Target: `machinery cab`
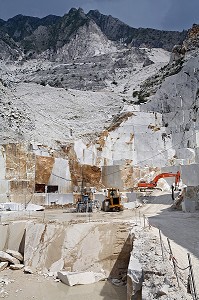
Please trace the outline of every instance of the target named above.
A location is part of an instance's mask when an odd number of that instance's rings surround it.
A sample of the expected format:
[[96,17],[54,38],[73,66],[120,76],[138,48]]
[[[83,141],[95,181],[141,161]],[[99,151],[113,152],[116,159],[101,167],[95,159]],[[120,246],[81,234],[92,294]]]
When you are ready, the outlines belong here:
[[119,189],[114,188],[110,188],[108,189],[107,190],[107,194],[103,202],[102,203],[102,210],[105,211],[119,211],[123,210],[123,207],[121,203],[121,198],[120,194]]
[[180,173],[178,170],[177,173],[162,173],[156,176],[155,177],[152,181],[149,182],[141,181],[138,183],[138,188],[143,189],[153,189],[157,187],[157,182],[158,184],[159,179],[164,178],[169,178],[174,177],[175,179],[175,188],[176,190],[179,185],[180,181]]
[[92,200],[89,194],[90,193],[83,193],[79,198],[76,204],[76,211],[79,212],[92,212],[93,208],[92,210]]

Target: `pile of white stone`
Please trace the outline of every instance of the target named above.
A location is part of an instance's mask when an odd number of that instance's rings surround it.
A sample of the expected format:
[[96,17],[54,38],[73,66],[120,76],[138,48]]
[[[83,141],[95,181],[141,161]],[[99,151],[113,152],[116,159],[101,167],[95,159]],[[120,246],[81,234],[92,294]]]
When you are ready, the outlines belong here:
[[15,270],[19,270],[24,268],[23,259],[23,258],[22,254],[17,251],[8,249],[4,252],[5,251],[0,251],[0,271],[3,271],[4,269],[9,267],[10,269]]
[[140,296],[142,300],[154,299],[169,300],[191,300],[192,296],[187,291],[187,275],[184,271],[178,270],[179,287],[170,257],[168,247],[164,245],[164,261],[162,255],[162,251],[159,237],[157,233],[159,231],[155,228],[142,228],[137,226],[133,231],[135,235],[134,243],[127,274],[128,278],[127,282],[129,282],[127,289],[128,295]]

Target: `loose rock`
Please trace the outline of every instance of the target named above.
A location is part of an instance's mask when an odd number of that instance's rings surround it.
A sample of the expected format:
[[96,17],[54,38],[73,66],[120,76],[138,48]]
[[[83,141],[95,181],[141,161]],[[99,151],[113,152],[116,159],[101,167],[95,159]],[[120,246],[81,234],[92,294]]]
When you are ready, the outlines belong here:
[[16,264],[14,265],[10,265],[10,269],[15,270],[19,270],[25,267],[24,266],[23,264]]
[[161,286],[159,290],[157,292],[158,297],[160,297],[168,294],[169,285],[168,287],[168,285],[165,285]]
[[105,277],[104,275],[100,273],[88,272],[73,272],[61,271],[57,273],[59,279],[64,283],[70,286],[85,284],[89,284],[97,282],[105,279]]
[[19,260],[13,257],[7,253],[3,251],[0,251],[0,261],[3,262],[9,262],[13,264],[18,264],[20,263]]
[[32,269],[28,266],[27,265],[24,269],[24,273],[29,274],[33,274],[34,273],[33,269]]
[[17,251],[8,249],[7,248],[6,253],[7,253],[20,261],[23,261],[23,256],[21,255],[22,254]]
[[0,271],[2,271],[8,266],[8,262],[0,262]]

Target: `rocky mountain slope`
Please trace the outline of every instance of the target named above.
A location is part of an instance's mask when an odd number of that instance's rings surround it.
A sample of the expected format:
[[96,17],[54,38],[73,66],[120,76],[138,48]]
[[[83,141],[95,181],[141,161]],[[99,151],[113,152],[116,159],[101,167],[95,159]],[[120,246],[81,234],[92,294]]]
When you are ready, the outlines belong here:
[[[169,53],[160,49],[148,50],[131,49],[124,52],[118,52],[108,55],[103,55],[90,58],[90,61],[78,60],[74,63],[68,64],[45,61],[43,59],[14,64],[1,62],[1,88],[0,90],[2,102],[1,116],[3,126],[1,142],[6,141],[14,142],[14,140],[35,140],[40,143],[49,144],[53,144],[55,140],[64,141],[71,141],[78,138],[89,135],[97,137],[103,130],[111,125],[115,117],[120,115],[126,105],[132,105],[134,100],[132,96],[133,89],[141,82],[149,76],[156,73],[158,69],[166,64],[169,59]],[[144,61],[154,58],[154,62],[143,68]],[[9,137],[6,138],[6,131]]]
[[[91,12],[86,16],[82,10],[73,9],[63,18],[51,16],[43,20],[36,20],[40,24],[37,28],[30,24],[33,20],[26,19],[26,31],[22,32],[24,46],[27,41],[38,48],[25,54],[22,50],[22,42],[16,42],[4,34],[15,46],[21,58],[16,59],[2,60],[0,64],[1,88],[1,144],[20,142],[27,142],[33,145],[42,145],[62,152],[63,146],[72,145],[77,159],[80,163],[101,166],[143,166],[148,165],[159,168],[168,165],[192,162],[198,163],[198,140],[197,129],[198,125],[197,104],[198,100],[197,57],[197,25],[190,30],[183,46],[176,46],[172,53],[160,48],[135,47],[119,44],[107,37],[104,32],[108,29],[111,22],[111,17],[105,18],[104,28],[98,26],[97,20],[100,15],[96,12]],[[55,28],[59,29],[59,36],[52,40],[52,33]],[[128,177],[125,172],[124,180],[128,186]],[[52,48],[47,48],[50,40]]]
[[193,162],[198,162],[198,131],[199,121],[198,117],[199,93],[199,76],[198,71],[199,67],[198,52],[198,26],[194,25],[192,29],[189,31],[188,36],[184,43],[187,50],[183,58],[179,59],[157,73],[156,76],[149,79],[145,83],[145,95],[149,95],[145,99],[145,104],[141,104],[141,110],[148,111],[153,111],[160,112],[163,116],[163,123],[167,129],[167,136],[169,136],[172,141],[173,146],[176,150],[176,154],[174,155],[173,160],[180,159],[186,159],[184,163]]
[[[129,26],[111,16],[106,16],[101,14],[97,11],[91,11],[86,15],[82,9],[76,9],[72,8],[68,13],[61,17],[50,15],[44,18],[40,18],[18,15],[5,22],[3,19],[0,23],[0,29],[2,33],[6,34],[8,39],[13,39],[24,52],[25,57],[29,58],[45,51],[51,52],[47,59],[60,59],[60,49],[66,46],[62,52],[66,52],[68,48],[73,52],[71,48],[70,42],[82,34],[82,28],[86,31],[95,34],[95,31],[101,31],[105,38],[120,44],[121,45],[129,44],[129,45],[138,47],[142,45],[146,45],[149,47],[160,47],[170,51],[175,44],[181,44],[186,34],[186,31],[180,32],[170,32],[151,29],[146,29],[142,28],[136,29]],[[88,53],[85,48],[83,53]],[[80,44],[80,48],[86,46]]]
[[181,44],[186,36],[186,31],[181,32],[173,31],[164,31],[148,28],[133,28],[125,24],[119,20],[110,16],[103,15],[99,11],[95,10],[91,10],[87,15],[95,21],[97,25],[101,28],[102,32],[111,40],[116,41],[121,41],[125,43],[129,43],[135,47],[139,47],[145,45],[148,47],[162,48],[169,51],[171,50],[175,44]]

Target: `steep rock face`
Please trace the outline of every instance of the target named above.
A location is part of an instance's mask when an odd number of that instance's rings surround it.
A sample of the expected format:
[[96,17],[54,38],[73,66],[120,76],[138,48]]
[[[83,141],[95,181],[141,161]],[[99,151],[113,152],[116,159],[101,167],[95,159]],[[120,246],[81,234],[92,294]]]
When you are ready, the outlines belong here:
[[[133,103],[131,89],[128,95],[128,86],[138,85],[137,78],[141,83],[143,75],[147,77],[168,61],[168,52],[133,48],[122,51],[91,57],[85,64],[83,59],[76,59],[75,64],[53,63],[34,60],[34,64],[29,62],[22,64],[7,66],[6,71],[3,76],[3,80],[7,79],[8,87],[2,87],[2,96],[6,99],[5,108],[9,106],[7,102],[11,100],[11,106],[17,108],[20,114],[15,119],[20,125],[17,131],[21,134],[16,137],[16,141],[28,141],[33,145],[44,145],[50,150],[42,154],[48,158],[52,149],[52,153],[56,148],[57,154],[53,165],[46,160],[46,165],[49,165],[49,175],[46,181],[43,172],[36,168],[36,183],[58,185],[59,191],[70,192],[73,185],[78,185],[82,181],[96,187],[108,186],[112,179],[117,180],[112,185],[118,185],[118,177],[121,177],[121,189],[128,188],[137,182],[136,178],[140,175],[139,166],[145,166],[145,159],[149,159],[151,164],[161,166],[167,159],[167,153],[165,153],[163,162],[157,154],[157,147],[164,149],[165,145],[162,136],[165,132],[161,122],[161,118],[149,113],[139,113],[139,107],[127,106],[127,111],[121,111],[128,102]],[[64,78],[66,70],[84,69],[84,78],[95,70],[96,74],[100,71],[101,64],[108,75],[106,88],[98,92],[85,92],[30,83],[22,83],[23,80],[36,81],[40,75],[45,80],[44,75],[52,81],[52,75],[57,69]],[[15,132],[5,127],[6,142],[11,142]],[[24,125],[20,118],[23,111],[24,116],[29,116],[30,120],[27,124],[30,128]],[[154,64],[142,67],[147,57],[153,58]],[[89,21],[92,35],[94,27],[99,37],[98,29],[93,21]],[[33,151],[37,156],[41,156],[39,149],[35,146]],[[70,150],[63,153],[63,149],[69,149],[68,144],[72,145]],[[12,76],[8,74],[8,69],[12,67]],[[93,82],[89,87],[86,82],[87,88],[93,88]],[[132,167],[136,164],[138,165],[137,169]],[[150,160],[151,156],[158,157]],[[48,68],[50,73],[45,73]],[[141,123],[144,117],[145,123]],[[10,79],[16,83],[12,84]],[[104,171],[100,170],[105,166]]]
[[145,45],[145,46],[149,47],[162,48],[168,51],[172,51],[171,50],[175,44],[182,44],[182,43],[185,38],[187,34],[186,30],[180,33],[178,32],[168,31],[164,31],[152,29],[146,29],[140,28],[139,30],[138,28],[136,34],[132,36],[132,40],[131,43],[132,45],[137,47]]
[[[159,82],[159,88],[149,97],[149,101],[141,105],[141,110],[148,111],[155,111],[163,114],[163,123],[166,128],[166,137],[170,137],[173,149],[176,151],[173,156],[173,164],[181,164],[198,163],[199,144],[198,137],[199,116],[198,112],[199,100],[198,94],[199,86],[199,75],[198,71],[199,67],[199,62],[198,57],[196,54],[198,50],[194,51],[193,50],[197,43],[197,31],[194,25],[194,35],[192,31],[188,40],[189,42],[189,48],[193,51],[188,51],[183,60],[180,60],[180,67],[177,71],[172,73],[161,82]],[[148,82],[149,91],[153,87],[152,83]],[[192,39],[193,45],[191,42]]]
[[157,30],[149,28],[146,29],[142,28],[137,29],[129,26],[117,19],[110,16],[103,15],[99,11],[95,10],[91,10],[87,15],[94,20],[97,24],[110,40],[119,41],[126,42],[124,43],[129,43],[133,46],[140,47],[138,46],[145,45],[151,47],[163,48],[170,51],[175,44],[181,44],[183,41],[187,33],[186,31],[181,32],[173,32]]
[[[43,19],[20,16],[10,19],[6,25],[2,27],[4,29],[16,40],[21,44],[28,58],[36,57],[36,54],[41,53],[47,50],[49,50],[41,56],[49,59],[60,60],[60,61],[64,59],[69,60],[78,57],[78,52],[80,57],[84,54],[91,56],[106,52],[111,43],[108,40],[102,33],[95,23],[84,14],[83,10],[79,9],[71,9],[68,14],[66,14],[61,18],[54,16],[49,16]],[[103,43],[107,44],[105,52]]]
[[84,25],[89,23],[89,20],[84,13],[82,9],[71,9],[68,14],[65,14],[60,21],[57,27],[56,26],[56,30],[58,34],[56,44],[56,48],[59,48],[69,42],[70,38],[70,36],[74,35],[79,28]]
[[36,174],[35,178],[35,182],[39,184],[45,184],[47,185],[52,172],[53,166],[55,162],[55,158],[50,156],[48,157],[40,156],[36,156],[35,169]]
[[21,42],[25,38],[30,35],[40,26],[49,26],[56,23],[61,17],[50,15],[41,19],[36,17],[25,16],[21,15],[18,15],[14,17],[7,20],[9,21],[4,22],[0,22],[0,25],[4,25],[0,29],[5,32],[16,41]]
[[[85,179],[90,184],[101,184],[101,178],[107,184],[120,181],[122,187],[128,188],[130,184],[136,183],[136,177],[140,177],[138,169],[148,167],[153,171],[166,165],[197,162],[199,154],[198,147],[198,74],[199,62],[195,52],[189,52],[184,58],[167,65],[168,59],[168,52],[158,49],[118,48],[108,39],[92,19],[85,15],[83,11],[74,9],[57,22],[55,27],[40,24],[30,35],[25,36],[23,40],[31,43],[35,40],[35,46],[29,48],[39,53],[39,59],[27,61],[23,60],[17,64],[5,64],[1,62],[1,73],[2,83],[0,87],[2,128],[0,132],[1,144],[27,142],[32,145],[43,145],[57,151],[56,161],[52,160],[46,182],[55,183],[54,174],[63,178],[71,183],[77,184],[82,178],[80,172],[84,169]],[[59,29],[58,39],[50,40],[54,29]],[[62,150],[72,144],[73,149],[68,156]],[[60,171],[64,159],[64,167],[67,171],[63,176]],[[191,36],[195,41],[197,34],[197,29],[195,34]],[[148,58],[153,64],[145,64]],[[38,184],[44,182],[39,177]],[[11,188],[15,190],[15,181]],[[51,62],[45,58],[52,58]],[[100,168],[104,168],[102,174]],[[85,167],[81,168],[82,163]]]
[[5,31],[11,37],[16,41],[24,40],[23,39],[23,38],[31,34],[37,28],[38,24],[39,18],[25,16],[21,15],[18,15],[14,17],[9,19],[8,20],[8,21],[4,23],[1,29]]
[[188,31],[187,37],[184,43],[188,50],[198,50],[199,42],[199,25],[197,24],[193,24],[192,28]]
[[34,153],[29,151],[29,145],[24,143],[22,144],[18,144],[8,144],[2,145],[1,150],[0,148],[1,153],[0,158],[1,171],[0,176],[0,202],[4,202],[13,201],[22,201],[23,197],[21,195],[25,196],[29,196],[34,191],[35,179],[35,157]]
[[94,22],[90,21],[91,22],[87,22],[76,31],[71,37],[70,42],[66,44],[62,47],[58,47],[57,53],[55,54],[56,60],[61,61],[65,61],[77,59],[96,56],[96,55],[100,55],[116,51],[116,47],[106,38]]
[[[82,9],[77,9],[73,8],[66,14],[62,17],[51,15],[41,19],[34,17],[18,15],[6,21],[0,20],[0,28],[2,32],[18,43],[18,47],[22,48],[27,58],[34,58],[44,51],[49,51],[48,59],[57,59],[57,55],[54,56],[57,50],[66,46],[66,48],[70,48],[70,52],[74,52],[72,46],[68,45],[77,33],[86,28],[86,26],[89,28],[94,26],[92,23],[95,23],[95,34],[97,30],[99,34],[98,39],[100,43],[99,44],[103,43],[104,37],[103,37],[101,42],[102,33],[99,33],[100,29],[106,37],[110,40],[118,42],[122,48],[127,44],[138,47],[142,45],[149,47],[161,47],[168,50],[171,50],[175,44],[181,44],[187,32],[170,32],[151,29],[136,29],[129,26],[111,16],[106,16],[101,14],[97,11],[91,11],[86,15]],[[78,45],[81,46],[81,38]],[[82,48],[86,45],[83,42]],[[89,53],[92,53],[91,48]]]
[[88,14],[86,15],[88,16],[95,21],[95,22],[101,29],[104,33],[110,40],[119,41],[121,38],[126,41],[131,39],[132,34],[137,30],[133,28],[132,28],[118,19],[111,16],[112,15],[107,16],[102,14],[97,10],[90,10]]
[[[36,51],[36,53],[40,53],[48,49],[54,54],[59,49],[70,42],[71,39],[78,29],[85,25],[89,21],[82,10],[71,9],[68,14],[65,14],[62,18],[60,17],[51,16],[46,17],[45,21],[42,19],[37,22],[37,27],[30,35],[26,36],[22,42],[23,48],[24,46],[25,51],[32,51],[32,52]],[[52,58],[53,57],[47,57]]]
[[[53,265],[61,260],[63,261],[64,269],[67,269],[73,272],[82,271],[87,271],[104,272],[108,276],[116,277],[120,274],[126,271],[128,264],[130,252],[132,248],[132,242],[129,236],[129,227],[128,223],[113,222],[93,223],[67,224],[67,226],[60,224],[42,224],[29,222],[26,227],[26,236],[24,254],[24,261],[26,266],[31,266],[38,269],[43,270],[47,267],[48,271]],[[54,251],[56,247],[58,250]]]
[[1,99],[0,108],[1,113],[0,116],[1,123],[0,136],[1,143],[4,143],[5,139],[11,143],[17,140],[20,141],[20,140],[24,140],[23,137],[23,132],[27,130],[30,131],[34,128],[33,120],[29,113],[28,112],[25,106],[22,105],[21,107],[17,106],[15,101],[16,99],[13,95],[9,88],[5,87],[6,83],[2,84],[1,82],[0,85],[0,95]]
[[0,19],[0,26],[1,26],[7,21],[5,21],[2,19]]
[[21,44],[27,57],[30,58],[36,57],[35,56],[35,54],[42,52],[46,50],[50,47],[51,47],[50,40],[51,42],[51,37],[53,34],[52,29],[46,26],[41,25],[37,27],[32,34],[24,38]]
[[2,60],[6,60],[13,61],[17,60],[23,56],[22,51],[20,48],[8,34],[5,34],[0,28],[0,59]]

